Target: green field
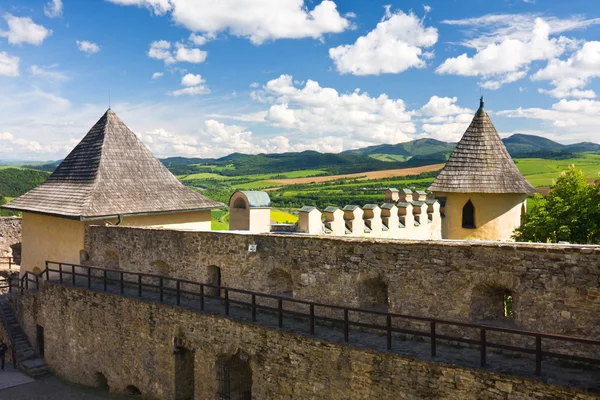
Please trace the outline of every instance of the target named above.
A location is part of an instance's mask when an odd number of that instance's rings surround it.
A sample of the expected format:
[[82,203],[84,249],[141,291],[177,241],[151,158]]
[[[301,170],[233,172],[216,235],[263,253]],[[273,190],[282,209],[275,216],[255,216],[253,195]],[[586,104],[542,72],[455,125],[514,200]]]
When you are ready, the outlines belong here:
[[[211,224],[212,230],[229,230],[229,212],[226,210],[211,210]],[[293,212],[297,212],[297,210],[286,209],[287,210],[275,209],[275,208],[271,210],[271,218],[272,222],[277,223],[290,223],[292,224],[297,222],[298,218],[297,214],[293,214]]]
[[515,159],[516,165],[534,187],[546,187],[551,185],[553,181],[559,176],[561,172],[566,170],[569,166],[573,165],[577,168],[583,171],[586,177],[594,179],[597,178],[600,171],[600,154],[580,154],[579,157],[560,160],[554,160],[534,158]]

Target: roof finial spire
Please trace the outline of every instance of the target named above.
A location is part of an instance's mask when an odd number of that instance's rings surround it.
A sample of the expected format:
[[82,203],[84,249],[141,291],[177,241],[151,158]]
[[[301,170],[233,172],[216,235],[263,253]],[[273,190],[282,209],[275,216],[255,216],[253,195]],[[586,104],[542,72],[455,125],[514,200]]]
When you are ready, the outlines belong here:
[[484,107],[484,99],[483,95],[481,95],[480,102],[480,108],[483,109]]

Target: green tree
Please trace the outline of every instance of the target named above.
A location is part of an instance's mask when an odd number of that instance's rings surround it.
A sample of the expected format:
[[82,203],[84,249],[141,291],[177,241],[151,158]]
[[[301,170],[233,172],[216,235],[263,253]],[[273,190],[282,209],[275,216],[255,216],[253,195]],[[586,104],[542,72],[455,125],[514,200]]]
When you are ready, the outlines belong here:
[[547,196],[535,195],[536,202],[525,216],[523,224],[514,231],[513,238],[518,241],[549,242],[567,241],[571,243],[590,244],[600,244],[600,186],[598,181],[594,184],[588,184],[586,178],[581,170],[571,166],[553,183]]

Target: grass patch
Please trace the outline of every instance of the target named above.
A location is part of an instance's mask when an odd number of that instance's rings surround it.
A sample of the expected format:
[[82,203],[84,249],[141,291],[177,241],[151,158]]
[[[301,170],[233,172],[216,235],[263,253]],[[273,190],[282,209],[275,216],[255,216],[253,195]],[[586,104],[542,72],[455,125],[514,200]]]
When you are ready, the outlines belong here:
[[296,223],[298,220],[298,216],[290,213],[290,210],[286,211],[281,210],[277,209],[271,209],[270,216],[271,214],[271,220],[273,220],[277,223]]
[[275,182],[263,181],[254,181],[256,182],[251,182],[240,184],[233,185],[233,188],[237,189],[248,190],[256,190],[280,186],[281,185]]

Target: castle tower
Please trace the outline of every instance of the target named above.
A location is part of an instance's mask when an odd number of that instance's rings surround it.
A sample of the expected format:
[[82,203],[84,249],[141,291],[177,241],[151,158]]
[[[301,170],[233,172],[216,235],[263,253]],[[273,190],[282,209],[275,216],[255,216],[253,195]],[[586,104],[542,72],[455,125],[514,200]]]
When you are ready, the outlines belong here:
[[534,193],[534,189],[517,168],[501,140],[484,107],[483,96],[480,105],[471,123],[440,173],[429,188],[445,207],[442,211],[445,216],[442,223],[442,239],[453,239],[509,240],[515,228],[520,225],[521,217],[525,210],[526,195]]
[[125,226],[149,226],[161,228],[211,230],[210,210],[224,205],[214,201],[184,186],[150,151],[113,111],[109,109],[49,177],[43,184],[2,207],[22,212],[22,251],[21,274],[27,271],[39,272],[44,269],[46,260],[77,264],[85,262],[87,257],[84,248],[85,226],[92,224],[103,224],[108,223]]

